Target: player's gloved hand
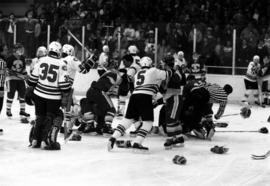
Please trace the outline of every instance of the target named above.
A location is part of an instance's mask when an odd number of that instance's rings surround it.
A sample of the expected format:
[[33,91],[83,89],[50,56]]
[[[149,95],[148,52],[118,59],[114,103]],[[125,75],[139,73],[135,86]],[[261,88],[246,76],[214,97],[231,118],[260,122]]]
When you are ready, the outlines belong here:
[[221,119],[219,118],[221,117],[216,114],[214,116],[214,118],[217,120]]

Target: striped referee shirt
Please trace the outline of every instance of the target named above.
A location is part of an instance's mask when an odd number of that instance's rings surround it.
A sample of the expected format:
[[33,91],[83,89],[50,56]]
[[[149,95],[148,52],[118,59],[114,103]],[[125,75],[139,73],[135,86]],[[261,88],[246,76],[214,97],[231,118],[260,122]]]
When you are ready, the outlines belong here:
[[6,62],[0,55],[0,87],[4,87],[5,83],[6,76],[7,70],[6,66]]
[[210,103],[218,103],[220,105],[216,115],[219,119],[223,114],[225,110],[227,104],[228,98],[228,96],[224,89],[220,86],[216,84],[207,84],[203,85],[200,85],[209,91],[210,97]]

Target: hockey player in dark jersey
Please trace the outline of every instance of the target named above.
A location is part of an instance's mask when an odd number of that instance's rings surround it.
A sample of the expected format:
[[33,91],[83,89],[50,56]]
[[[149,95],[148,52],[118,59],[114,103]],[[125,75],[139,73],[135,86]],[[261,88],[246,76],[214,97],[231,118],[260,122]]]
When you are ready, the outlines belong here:
[[109,140],[107,145],[108,151],[111,151],[117,141],[116,141],[120,136],[124,135],[125,132],[132,124],[140,119],[142,120],[142,125],[138,131],[136,137],[132,145],[130,141],[127,141],[127,147],[130,147],[136,150],[148,151],[148,148],[143,146],[142,143],[147,135],[150,131],[152,127],[154,118],[153,104],[152,101],[154,95],[158,92],[161,82],[165,80],[170,77],[170,73],[166,70],[162,70],[152,67],[152,60],[148,57],[143,57],[140,61],[140,66],[142,67],[135,76],[134,85],[135,88],[130,98],[125,116],[125,117],[115,130],[112,136]]
[[82,131],[86,133],[98,134],[102,134],[105,136],[111,135],[113,131],[111,125],[116,111],[111,99],[107,94],[110,89],[114,86],[120,84],[122,80],[121,76],[122,74],[115,70],[111,69],[104,73],[97,81],[93,81],[91,85],[86,94],[86,98],[81,103],[83,119],[86,124],[85,130],[82,126]]
[[60,150],[60,145],[57,141],[57,136],[62,123],[63,118],[62,113],[59,108],[60,108],[62,102],[62,107],[66,107],[67,102],[66,95],[70,90],[70,83],[67,70],[67,65],[60,59],[61,55],[61,49],[62,47],[60,43],[53,41],[48,48],[48,56],[41,58],[39,62],[35,66],[32,72],[28,81],[28,85],[34,87],[33,98],[35,106],[36,120],[34,127],[31,129],[30,136],[31,141],[30,142],[33,148],[40,148],[47,150]]
[[23,123],[27,123],[29,122],[27,118],[31,115],[25,112],[25,98],[24,100],[26,88],[25,81],[27,77],[26,64],[24,54],[24,47],[20,44],[19,43],[14,45],[13,50],[13,55],[7,58],[7,66],[8,70],[7,81],[7,94],[6,109],[6,113],[8,117],[12,117],[12,113],[11,110],[12,104],[16,90],[18,92],[18,96],[20,104],[20,111],[19,115],[21,116],[21,122]]
[[197,84],[195,80],[191,80],[186,86],[184,90],[184,102],[183,111],[181,115],[181,119],[184,124],[184,131],[187,132],[193,131],[199,138],[206,139],[210,139],[213,137],[215,130],[214,131],[213,116],[212,118],[213,112],[212,107],[214,102],[219,104],[219,108],[217,112],[214,116],[215,119],[219,119],[223,114],[225,110],[228,99],[228,95],[233,91],[232,87],[228,84],[227,84],[222,87],[216,84]]
[[170,149],[175,146],[182,146],[184,142],[184,138],[182,136],[182,127],[180,121],[180,112],[182,108],[183,103],[182,102],[181,87],[183,78],[185,80],[179,71],[174,69],[174,58],[171,54],[167,54],[162,61],[170,68],[172,72],[172,76],[167,84],[166,92],[163,97],[165,101],[165,103],[162,108],[161,111],[166,113],[161,113],[160,116],[165,116],[164,124],[166,129],[167,136],[169,137],[164,144],[165,149]]

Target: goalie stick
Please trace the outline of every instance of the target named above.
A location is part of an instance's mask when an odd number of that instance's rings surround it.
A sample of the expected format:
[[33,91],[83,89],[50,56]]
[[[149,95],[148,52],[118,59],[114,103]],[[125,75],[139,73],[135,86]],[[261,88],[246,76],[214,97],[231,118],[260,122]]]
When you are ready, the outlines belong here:
[[260,160],[265,159],[269,156],[270,156],[270,150],[268,151],[263,155],[255,155],[253,154],[251,155],[252,159],[256,160]]

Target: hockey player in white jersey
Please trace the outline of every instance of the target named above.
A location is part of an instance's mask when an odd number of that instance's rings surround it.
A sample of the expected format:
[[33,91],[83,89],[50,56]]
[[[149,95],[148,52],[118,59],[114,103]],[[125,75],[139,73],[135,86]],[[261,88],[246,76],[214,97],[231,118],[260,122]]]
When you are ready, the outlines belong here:
[[40,58],[46,56],[47,54],[47,48],[45,46],[41,46],[39,47],[38,48],[36,53],[36,57],[32,59],[32,61],[30,65],[30,74],[34,68],[35,64],[37,64]]
[[61,51],[62,47],[60,43],[53,41],[48,48],[48,56],[41,58],[39,62],[35,65],[33,70],[28,81],[29,86],[33,87],[33,98],[35,106],[36,120],[35,124],[31,130],[30,134],[31,144],[32,148],[40,148],[47,150],[60,150],[60,145],[57,141],[57,136],[62,123],[61,117],[57,117],[62,115],[59,106],[66,107],[65,95],[70,91],[70,82],[68,77],[67,66],[60,58],[61,56]]
[[147,151],[149,148],[142,146],[142,142],[151,129],[153,124],[154,117],[154,113],[152,100],[154,95],[158,92],[161,82],[165,80],[170,77],[170,72],[165,70],[161,70],[150,66],[152,66],[152,60],[148,57],[143,57],[140,61],[141,68],[135,76],[134,86],[134,90],[130,98],[128,105],[127,111],[125,117],[119,125],[118,125],[108,143],[108,151],[112,150],[115,143],[120,141],[116,141],[120,136],[124,135],[125,132],[132,124],[140,119],[142,120],[142,125],[138,131],[135,139],[132,144],[130,141],[126,141],[126,147],[130,147],[136,150],[140,150]]
[[102,49],[102,51],[100,55],[99,56],[98,65],[97,69],[99,76],[100,76],[106,72],[108,68],[109,64],[109,49],[108,45],[104,45]]
[[[73,45],[65,44],[62,49],[62,58],[63,62],[67,65],[67,69],[71,86],[72,87],[75,77],[76,73],[79,72],[84,74],[88,72],[93,66],[95,62],[91,57],[83,62],[83,63],[74,56],[74,49]],[[71,112],[73,103],[72,103],[75,98],[74,96],[73,98],[73,89],[71,89],[71,90],[68,97],[69,97],[69,102],[70,102],[65,109],[64,118],[65,126],[66,124],[65,131],[65,138],[66,138],[70,135],[71,135],[72,131],[73,124],[71,122]],[[80,140],[81,136],[78,134],[74,134],[71,136],[68,137],[73,140]],[[88,68],[85,67],[87,66]]]

